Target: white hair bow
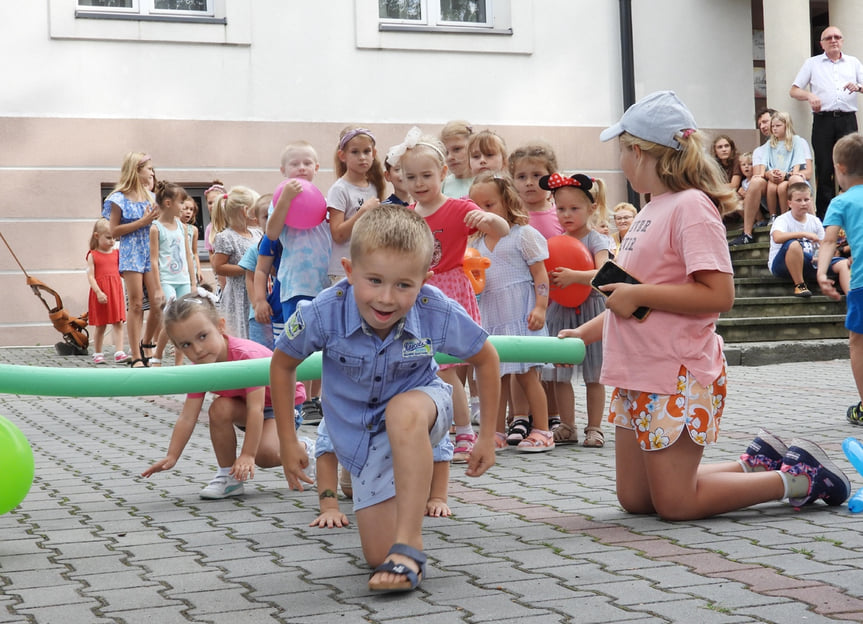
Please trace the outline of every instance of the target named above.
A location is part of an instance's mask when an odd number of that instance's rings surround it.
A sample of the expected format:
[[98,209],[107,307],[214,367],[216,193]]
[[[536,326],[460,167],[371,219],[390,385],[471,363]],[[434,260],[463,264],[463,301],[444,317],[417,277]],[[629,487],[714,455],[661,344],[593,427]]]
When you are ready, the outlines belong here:
[[204,298],[209,300],[214,306],[218,304],[219,301],[217,296],[212,292],[200,286],[198,286],[196,290],[196,295],[200,298]]
[[397,166],[401,157],[405,154],[408,149],[416,147],[422,135],[422,131],[418,127],[414,126],[407,133],[403,142],[391,148],[388,152],[386,158],[386,162],[393,166]]

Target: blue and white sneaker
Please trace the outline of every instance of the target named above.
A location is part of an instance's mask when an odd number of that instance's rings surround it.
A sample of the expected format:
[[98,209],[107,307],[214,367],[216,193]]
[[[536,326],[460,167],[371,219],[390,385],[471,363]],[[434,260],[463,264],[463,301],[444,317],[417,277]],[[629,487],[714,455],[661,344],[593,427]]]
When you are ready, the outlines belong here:
[[200,498],[211,500],[222,499],[234,496],[238,496],[244,494],[244,486],[242,482],[235,479],[229,475],[218,475],[204,488],[200,491]]
[[794,439],[789,447],[780,470],[793,476],[805,475],[809,480],[809,490],[806,496],[799,498],[788,498],[790,505],[798,508],[812,503],[819,499],[831,506],[838,506],[845,502],[850,495],[850,483],[846,475],[830,460],[819,446],[812,442],[801,439]]
[[757,435],[749,444],[745,452],[740,455],[739,461],[752,471],[762,470],[769,471],[781,469],[784,457],[787,452],[787,447],[782,441],[764,429],[760,429]]

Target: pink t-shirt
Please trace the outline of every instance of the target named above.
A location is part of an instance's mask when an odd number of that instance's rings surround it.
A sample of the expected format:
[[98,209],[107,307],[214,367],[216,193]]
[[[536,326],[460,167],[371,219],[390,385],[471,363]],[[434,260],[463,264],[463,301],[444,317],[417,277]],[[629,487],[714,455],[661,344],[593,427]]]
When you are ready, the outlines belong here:
[[[227,344],[228,350],[227,361],[237,361],[272,357],[272,350],[251,340],[231,336],[227,336]],[[251,392],[261,387],[253,387],[219,391],[213,392],[220,397],[244,397]],[[297,382],[295,392],[295,404],[301,404],[306,398],[304,386]],[[270,386],[265,386],[265,407],[272,407],[270,391]],[[188,398],[203,398],[206,393],[188,393]]]
[[529,225],[539,231],[547,240],[553,237],[564,233],[564,229],[561,224],[557,216],[556,210],[554,208],[539,212],[529,212]]
[[[630,390],[670,395],[676,392],[678,371],[684,365],[700,384],[707,386],[715,381],[723,366],[722,339],[715,332],[715,322],[720,314],[684,315],[653,309],[642,323],[633,318],[623,319],[610,312],[606,314],[603,332],[603,363],[600,383]],[[656,195],[636,217],[622,242],[616,262],[641,282],[653,284],[681,284],[693,281],[692,274],[703,269],[733,274],[725,230],[717,208],[703,192],[694,190]]]
[[467,226],[464,221],[466,214],[471,211],[479,209],[475,203],[469,200],[450,198],[431,215],[425,218],[434,236],[435,242],[435,248],[430,268],[438,274],[457,268],[462,267],[468,239],[476,230]]

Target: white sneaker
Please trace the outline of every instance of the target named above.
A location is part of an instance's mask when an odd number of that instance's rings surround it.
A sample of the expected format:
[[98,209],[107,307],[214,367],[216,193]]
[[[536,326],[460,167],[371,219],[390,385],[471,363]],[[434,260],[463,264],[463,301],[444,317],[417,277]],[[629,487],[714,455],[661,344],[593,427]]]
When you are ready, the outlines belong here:
[[306,450],[308,458],[308,466],[302,471],[314,482],[316,478],[316,468],[315,445],[315,441],[307,437],[302,437],[298,439],[304,446]]
[[243,483],[235,479],[229,475],[218,475],[204,488],[200,491],[200,498],[205,499],[223,499],[228,497],[241,495],[245,492]]

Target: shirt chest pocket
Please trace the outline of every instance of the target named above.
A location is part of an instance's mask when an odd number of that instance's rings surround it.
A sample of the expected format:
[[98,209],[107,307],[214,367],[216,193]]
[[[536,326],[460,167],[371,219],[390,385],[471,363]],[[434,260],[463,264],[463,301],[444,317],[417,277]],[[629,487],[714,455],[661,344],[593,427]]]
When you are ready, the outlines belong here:
[[330,349],[328,355],[351,381],[357,382],[361,381],[363,375],[364,365],[364,358],[360,356],[350,354]]
[[389,377],[387,381],[391,382],[398,379],[402,379],[411,376],[417,371],[425,369],[428,365],[428,358],[417,358],[409,360],[404,360],[393,363],[389,368]]

